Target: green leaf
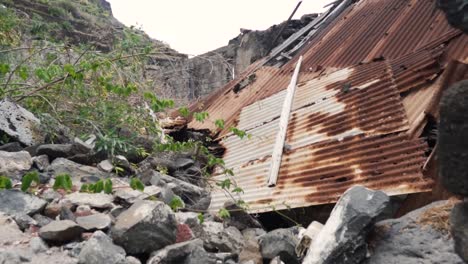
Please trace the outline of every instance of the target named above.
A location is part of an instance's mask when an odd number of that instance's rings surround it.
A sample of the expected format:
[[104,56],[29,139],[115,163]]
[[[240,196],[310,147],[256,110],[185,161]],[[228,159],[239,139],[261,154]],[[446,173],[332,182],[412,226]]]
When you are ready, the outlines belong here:
[[81,187],[79,192],[89,192],[89,184],[83,184]]
[[107,179],[104,184],[104,192],[107,194],[111,194],[112,192],[113,183],[112,182],[110,179]]
[[175,195],[171,200],[169,204],[169,205],[173,211],[177,211],[182,208],[185,208],[185,204],[183,200],[179,196]]
[[228,210],[224,208],[221,208],[218,212],[219,217],[220,217],[224,219],[229,218],[230,216],[230,214]]
[[54,183],[53,188],[55,191],[59,189],[64,189],[62,190],[70,191],[72,188],[73,187],[72,182],[70,175],[66,174],[57,175]]
[[70,64],[65,64],[64,67],[65,72],[67,72],[71,77],[75,77],[76,76],[76,72],[74,66]]
[[12,187],[12,183],[10,179],[5,176],[0,176],[0,189],[11,189]]
[[218,128],[223,129],[224,129],[225,123],[226,122],[222,119],[217,119],[215,122],[215,124]]
[[203,122],[209,117],[209,114],[206,112],[196,112],[195,111],[194,116],[197,121],[202,123]]
[[134,190],[144,191],[144,184],[137,178],[132,178],[130,182],[130,187]]
[[233,189],[232,192],[235,193],[244,193],[244,190],[241,188],[239,187],[237,187]]
[[181,116],[185,118],[188,118],[190,114],[190,113],[189,109],[186,107],[180,107],[182,108],[178,108],[180,109],[178,110]]
[[21,190],[24,192],[26,192],[30,187],[33,181],[37,183],[35,184],[39,184],[39,175],[37,171],[31,171],[33,172],[29,172],[23,176],[22,181]]
[[8,64],[0,64],[0,76],[3,76],[7,74],[10,70],[10,65]]
[[226,179],[222,181],[217,183],[217,185],[221,187],[222,189],[229,190],[231,185],[231,183],[230,179]]
[[101,193],[104,189],[104,182],[101,180],[99,180],[99,181],[95,183],[94,193]]
[[20,66],[18,70],[17,71],[17,75],[23,80],[27,80],[27,79],[29,76],[29,71],[27,67],[23,66],[21,68]]
[[203,223],[205,220],[204,214],[203,213],[199,213],[197,217],[199,221],[199,224],[203,224]]

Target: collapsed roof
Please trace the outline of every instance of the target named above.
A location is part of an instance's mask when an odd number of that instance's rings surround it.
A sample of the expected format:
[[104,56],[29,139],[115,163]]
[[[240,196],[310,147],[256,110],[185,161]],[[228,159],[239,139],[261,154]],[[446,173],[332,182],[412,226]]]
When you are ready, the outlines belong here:
[[[436,9],[435,0],[371,0],[351,1],[346,0],[336,3],[326,12],[274,50],[265,58],[253,64],[236,79],[192,106],[192,111],[208,111],[211,122],[190,121],[189,128],[209,129],[220,138],[225,149],[224,158],[226,166],[234,170],[233,180],[245,191],[241,196],[252,212],[262,212],[289,207],[302,207],[336,202],[346,189],[357,184],[395,195],[430,191],[435,181],[425,173],[423,166],[432,159],[431,149],[422,135],[429,118],[437,118],[437,108],[441,92],[454,82],[468,77],[468,36],[447,24],[443,12]],[[288,148],[283,154],[276,187],[267,187],[267,178],[286,89],[299,56],[303,58],[286,137]],[[218,210],[231,197],[221,190],[214,190],[211,210]],[[231,125],[250,133],[253,138],[242,140],[228,131]],[[213,122],[218,119],[226,120],[226,129],[219,131]],[[217,174],[216,179],[222,180],[229,176]]]

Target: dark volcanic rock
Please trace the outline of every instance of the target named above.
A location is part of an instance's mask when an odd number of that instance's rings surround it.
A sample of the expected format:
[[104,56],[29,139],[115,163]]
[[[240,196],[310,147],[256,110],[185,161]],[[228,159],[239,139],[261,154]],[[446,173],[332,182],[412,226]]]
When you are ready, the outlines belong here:
[[468,202],[463,202],[463,203],[456,204],[451,213],[450,219],[451,227],[451,233],[455,243],[455,250],[458,255],[468,264]]
[[453,193],[468,196],[468,130],[468,80],[464,80],[453,85],[444,93],[440,105],[440,126],[438,134],[438,155],[440,171],[443,183],[448,190]]
[[151,254],[151,256],[147,263],[150,264],[163,264],[180,263],[184,263],[190,256],[193,251],[197,248],[203,249],[203,242],[199,239],[189,241],[175,244],[166,247]]
[[[453,240],[450,236],[448,228],[449,222],[449,214],[454,202],[444,201],[439,201],[431,204],[407,214],[397,219],[391,219],[378,222],[375,226],[372,238],[370,242],[371,247],[369,260],[365,263],[371,264],[394,263],[403,263],[414,264],[418,263],[437,264],[460,264],[464,263],[454,251],[454,244]],[[444,230],[445,226],[448,229]]]
[[176,239],[177,225],[174,213],[168,206],[161,202],[143,201],[139,201],[131,206],[128,210],[122,213],[117,217],[115,225],[112,227],[111,234],[115,243],[125,248],[126,252],[130,254],[147,254],[160,249],[168,245],[175,243]]
[[313,241],[305,258],[304,263],[311,264],[360,263],[365,259],[367,252],[366,238],[373,225],[376,220],[389,206],[389,198],[384,192],[371,190],[361,186],[354,186],[346,191],[341,197],[335,206],[329,218],[324,226]]
[[270,232],[260,237],[260,248],[261,254],[264,259],[271,260],[278,256],[280,257],[283,262],[288,263],[300,263],[300,259],[296,256],[295,249],[300,240],[297,237],[298,229],[293,227],[294,228],[282,229],[277,229]]
[[224,222],[226,226],[233,226],[242,231],[245,229],[250,228],[262,228],[262,225],[253,217],[245,211],[240,208],[236,203],[232,201],[229,201],[224,204],[224,208],[230,211],[230,217],[225,220]]
[[22,150],[23,149],[20,143],[18,142],[12,142],[0,146],[0,151],[13,152],[18,152]]

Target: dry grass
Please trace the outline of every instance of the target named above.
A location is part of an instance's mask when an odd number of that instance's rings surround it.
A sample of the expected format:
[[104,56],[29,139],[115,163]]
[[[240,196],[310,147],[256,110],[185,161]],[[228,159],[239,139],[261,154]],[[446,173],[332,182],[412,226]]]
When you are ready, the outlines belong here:
[[449,235],[450,233],[450,213],[455,204],[460,201],[456,199],[449,199],[447,203],[440,206],[434,207],[427,210],[418,217],[417,223],[423,226],[428,226],[444,234]]

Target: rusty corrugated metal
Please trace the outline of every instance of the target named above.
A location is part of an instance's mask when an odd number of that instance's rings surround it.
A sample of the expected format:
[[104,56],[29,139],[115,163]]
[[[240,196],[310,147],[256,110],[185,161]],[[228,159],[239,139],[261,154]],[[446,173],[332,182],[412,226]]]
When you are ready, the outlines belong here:
[[[448,73],[447,64],[451,61],[467,62],[467,37],[448,25],[441,11],[435,8],[435,0],[361,0],[350,6],[328,26],[315,35],[297,56],[304,55],[304,62],[300,76],[287,133],[288,150],[283,156],[277,187],[267,188],[267,175],[285,89],[289,83],[296,61],[295,57],[281,68],[265,67],[252,67],[238,79],[232,82],[205,100],[201,109],[209,112],[212,121],[222,117],[226,122],[226,127],[234,126],[247,131],[254,136],[248,141],[239,139],[226,129],[218,132],[226,151],[223,157],[227,167],[233,168],[235,175],[233,179],[246,192],[240,197],[249,204],[252,211],[261,212],[288,207],[298,207],[335,202],[344,190],[355,184],[361,184],[371,188],[383,190],[392,195],[429,191],[433,181],[423,176],[422,166],[426,160],[427,145],[418,136],[425,124],[427,111],[433,111],[442,91],[441,87],[446,87]],[[211,210],[218,210],[228,198],[223,191],[214,190]],[[236,85],[252,74],[256,76],[255,80],[240,91],[234,92]],[[198,129],[207,128],[216,133],[215,124],[190,122],[189,126]],[[218,175],[216,179],[221,180],[226,176]]]
[[[424,152],[427,145],[421,140],[409,140],[404,136],[400,135],[378,136],[365,137],[361,135],[347,138],[342,141],[336,140],[325,141],[297,149],[283,156],[281,169],[277,186],[273,188],[266,187],[266,179],[270,157],[250,162],[244,165],[241,170],[236,170],[235,182],[246,191],[240,197],[248,203],[251,212],[260,212],[271,211],[273,206],[278,209],[301,207],[318,204],[331,203],[335,202],[346,189],[355,184],[365,185],[370,188],[382,190],[392,195],[397,194],[418,192],[430,190],[432,181],[424,179],[421,172],[421,165],[425,160]],[[230,199],[223,191],[217,190],[212,193],[212,202],[211,209],[215,210],[222,207],[224,202]]]

